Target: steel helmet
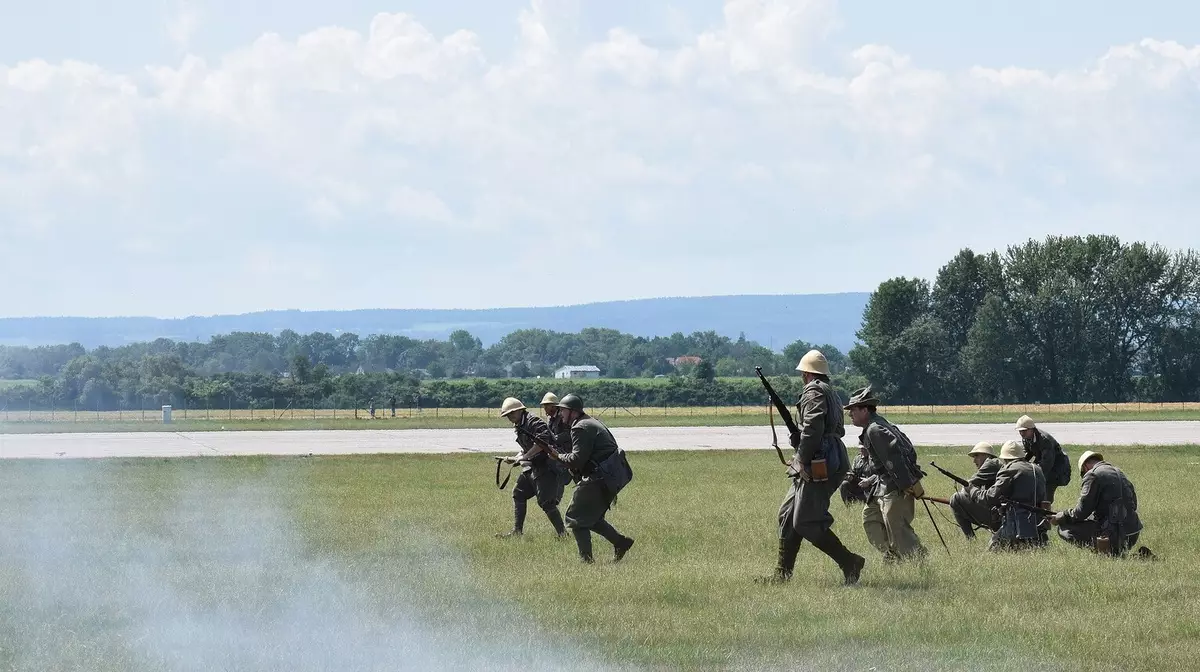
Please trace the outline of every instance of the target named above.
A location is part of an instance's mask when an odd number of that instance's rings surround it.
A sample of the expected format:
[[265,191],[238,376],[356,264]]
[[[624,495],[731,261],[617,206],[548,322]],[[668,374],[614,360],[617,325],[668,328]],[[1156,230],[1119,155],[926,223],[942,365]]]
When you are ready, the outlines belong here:
[[583,412],[584,408],[583,401],[578,395],[572,393],[564,396],[557,404],[558,407]]
[[526,409],[525,405],[518,399],[514,397],[508,397],[503,401],[500,412],[501,417],[506,416],[516,411]]

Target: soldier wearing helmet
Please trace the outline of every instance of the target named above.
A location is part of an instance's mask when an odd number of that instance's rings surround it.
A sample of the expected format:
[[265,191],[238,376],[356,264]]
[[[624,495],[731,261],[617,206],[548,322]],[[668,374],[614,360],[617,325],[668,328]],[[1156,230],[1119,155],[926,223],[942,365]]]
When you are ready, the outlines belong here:
[[549,429],[555,440],[555,447],[561,452],[569,452],[571,448],[569,428],[563,426],[558,410],[559,397],[554,392],[547,392],[541,400],[541,407],[546,416],[546,421]]
[[504,400],[499,414],[508,419],[515,427],[516,441],[520,448],[518,455],[507,459],[509,463],[521,463],[522,471],[513,489],[514,513],[514,527],[510,532],[498,534],[500,538],[522,535],[528,499],[536,498],[538,505],[545,513],[560,538],[566,535],[562,516],[558,509],[564,490],[563,469],[554,463],[536,444],[531,435],[550,445],[554,446],[554,438],[544,421],[529,412],[519,399],[509,397]]
[[[838,396],[830,384],[827,358],[816,349],[804,355],[797,367],[801,373],[805,384],[797,405],[797,419],[798,431],[789,437],[795,452],[789,473],[792,477],[792,483],[779,509],[779,542],[777,566],[772,576],[756,579],[763,583],[782,583],[790,580],[801,543],[805,540],[834,560],[843,572],[845,584],[858,583],[866,559],[848,550],[831,529],[834,520],[829,511],[830,499],[850,469],[850,461],[842,438],[845,434],[843,414]],[[827,469],[825,478],[814,478],[813,464],[822,459]],[[811,571],[811,565],[805,564],[807,571]]]
[[1015,428],[1021,436],[1027,459],[1040,467],[1047,480],[1047,492],[1046,501],[1053,503],[1056,489],[1069,483],[1071,471],[1069,457],[1053,436],[1037,427],[1033,419],[1027,415],[1023,415],[1018,420]]
[[[1050,522],[1059,527],[1058,535],[1064,540],[1078,546],[1121,557],[1137,543],[1143,528],[1137,509],[1138,505],[1136,491],[1133,485],[1122,471],[1104,460],[1103,454],[1087,450],[1079,458],[1079,470],[1081,481],[1081,492],[1075,508],[1057,513]],[[1152,555],[1143,547],[1138,551],[1142,556]]]
[[879,500],[878,516],[871,519],[864,517],[864,525],[869,536],[877,533],[881,524],[886,533],[887,543],[883,549],[885,562],[893,562],[925,556],[927,552],[912,526],[915,515],[915,501],[925,493],[920,481],[924,475],[918,464],[915,447],[905,434],[877,412],[878,403],[871,386],[855,391],[846,407],[854,425],[863,428],[859,440],[866,448],[871,460],[872,470],[877,476],[871,495]]
[[987,442],[979,442],[968,453],[977,467],[977,471],[968,481],[967,487],[951,496],[949,505],[960,528],[968,539],[975,539],[975,526],[984,527],[994,532],[999,526],[999,522],[996,518],[986,498],[986,492],[995,482],[1002,465],[991,444]]
[[567,394],[557,404],[557,414],[565,427],[569,428],[572,451],[558,454],[558,459],[570,470],[581,475],[566,513],[566,520],[576,540],[580,559],[586,563],[593,563],[591,531],[594,531],[612,544],[614,549],[614,562],[620,562],[635,542],[615,529],[604,517],[619,493],[632,479],[632,471],[614,436],[604,424],[584,413],[583,399],[574,394]]
[[1000,526],[995,532],[989,545],[989,550],[995,550],[1040,547],[1045,545],[1046,539],[1040,528],[1041,519],[1037,514],[1009,502],[1015,502],[1032,507],[1046,507],[1046,480],[1039,466],[1028,461],[1023,447],[1015,441],[1008,441],[1002,446],[999,458],[1002,465],[996,476],[995,483],[985,492],[988,505],[1001,511]]

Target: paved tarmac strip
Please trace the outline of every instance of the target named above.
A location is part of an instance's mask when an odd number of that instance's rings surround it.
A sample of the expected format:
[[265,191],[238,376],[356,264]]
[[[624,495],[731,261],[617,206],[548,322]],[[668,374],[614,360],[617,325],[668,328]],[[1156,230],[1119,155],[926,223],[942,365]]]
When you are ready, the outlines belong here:
[[[516,451],[512,429],[410,429],[398,430],[231,431],[28,434],[0,434],[0,458],[42,458],[46,459],[266,455],[434,454],[477,453],[507,455]],[[770,449],[771,433],[768,427],[637,427],[612,430],[623,448],[629,451]],[[1098,423],[1046,423],[1043,428],[1067,445],[1177,445],[1200,444],[1200,421],[1143,421]],[[1011,424],[964,424],[960,425],[909,425],[901,427],[918,446],[968,446],[985,439],[997,445],[1019,437]],[[852,449],[857,443],[857,428],[847,427],[847,443]],[[787,450],[786,435],[780,434],[781,445]]]

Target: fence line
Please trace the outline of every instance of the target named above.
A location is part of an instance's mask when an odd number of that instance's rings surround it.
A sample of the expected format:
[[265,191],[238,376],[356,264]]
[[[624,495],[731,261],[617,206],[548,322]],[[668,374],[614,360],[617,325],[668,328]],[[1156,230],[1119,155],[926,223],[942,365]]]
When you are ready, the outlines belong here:
[[[1121,403],[1090,403],[1044,404],[880,406],[880,413],[901,419],[907,415],[1011,416],[1014,422],[1019,415],[1028,414],[1036,419],[1038,415],[1138,413],[1200,412],[1200,402],[1125,402]],[[172,420],[199,421],[344,420],[370,420],[373,416],[367,407],[344,409],[288,406],[284,408],[241,409],[204,407],[196,408],[181,407],[172,409]],[[0,408],[0,421],[14,423],[24,422],[43,423],[163,423],[161,408],[90,411],[76,408],[43,410]],[[633,407],[615,406],[588,408],[589,412],[598,417],[703,417],[739,415],[748,416],[765,415],[767,406],[708,406]],[[390,408],[375,407],[373,419],[434,420],[449,418],[498,419],[498,408],[419,408],[397,407],[394,414]]]

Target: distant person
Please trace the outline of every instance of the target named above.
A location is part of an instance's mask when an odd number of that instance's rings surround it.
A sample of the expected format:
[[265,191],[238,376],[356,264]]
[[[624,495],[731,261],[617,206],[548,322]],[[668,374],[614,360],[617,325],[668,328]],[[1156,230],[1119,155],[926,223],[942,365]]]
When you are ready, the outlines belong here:
[[1021,436],[1026,453],[1026,459],[1040,467],[1046,479],[1047,490],[1046,501],[1053,505],[1056,488],[1069,484],[1071,473],[1069,457],[1053,436],[1037,428],[1033,419],[1029,415],[1024,415],[1017,421],[1016,428]]
[[569,453],[558,453],[563,466],[581,475],[566,513],[566,521],[575,538],[580,558],[585,563],[594,563],[591,534],[593,530],[612,544],[614,551],[614,562],[620,562],[634,545],[634,539],[623,535],[604,518],[620,491],[632,480],[632,471],[614,436],[604,424],[585,413],[582,399],[574,394],[567,394],[558,402],[556,414],[570,433],[572,449]]
[[[849,458],[842,440],[844,434],[844,414],[838,397],[830,383],[827,358],[817,350],[811,350],[803,356],[796,369],[802,373],[804,387],[797,405],[797,423],[799,431],[788,438],[795,451],[789,473],[792,477],[792,483],[780,507],[778,515],[778,534],[779,542],[777,566],[772,576],[756,579],[761,583],[781,583],[790,581],[802,541],[806,540],[837,563],[847,585],[857,583],[866,560],[846,548],[831,528],[835,521],[829,511],[830,499],[849,470]],[[815,459],[825,459],[826,478],[814,477],[812,464]],[[815,571],[810,562],[804,564],[806,574]]]
[[991,444],[987,442],[979,442],[967,453],[974,461],[977,471],[968,481],[968,486],[950,497],[949,506],[960,528],[968,540],[975,539],[975,526],[987,528],[993,532],[998,528],[999,524],[986,496],[987,491],[995,482],[1002,465]]
[[986,497],[989,506],[1001,510],[1000,523],[989,544],[989,551],[1043,547],[1047,543],[1041,531],[1042,516],[1018,505],[1029,507],[1042,507],[1046,505],[1046,483],[1042,470],[1026,458],[1024,449],[1016,441],[1008,441],[1002,447],[999,458],[1002,464],[994,484],[987,490]]
[[[1131,482],[1121,470],[1106,461],[1099,452],[1087,451],[1080,456],[1079,470],[1082,481],[1079,499],[1075,507],[1058,513],[1050,521],[1059,528],[1058,534],[1063,540],[1080,547],[1089,548],[1101,554],[1123,557],[1138,542],[1143,526],[1137,511],[1138,505],[1136,490]],[[1153,556],[1144,545],[1138,552],[1142,557]]]
[[854,425],[861,428],[860,443],[866,447],[876,479],[868,495],[879,500],[880,519],[863,521],[865,526],[873,526],[876,532],[881,521],[887,535],[887,545],[883,557],[887,564],[926,556],[927,552],[912,525],[915,515],[915,500],[925,494],[920,480],[924,475],[918,464],[915,447],[905,434],[877,412],[878,401],[870,386],[855,391],[846,407]]
[[371,419],[375,419],[375,406],[373,398],[369,400],[369,414]]
[[537,446],[534,438],[553,446],[553,438],[545,422],[530,413],[519,399],[509,397],[504,400],[499,414],[514,425],[515,439],[522,451],[516,456],[508,459],[508,463],[520,463],[521,473],[512,492],[514,507],[514,524],[511,532],[496,534],[499,539],[522,535],[528,500],[535,497],[539,507],[543,510],[559,537],[564,537],[566,532],[562,516],[558,509],[564,490],[564,483],[560,476],[563,468],[554,464],[546,453]]
[[[389,404],[391,412],[391,417],[396,417],[397,400],[394,394],[389,397]],[[410,415],[411,418],[411,412]]]

